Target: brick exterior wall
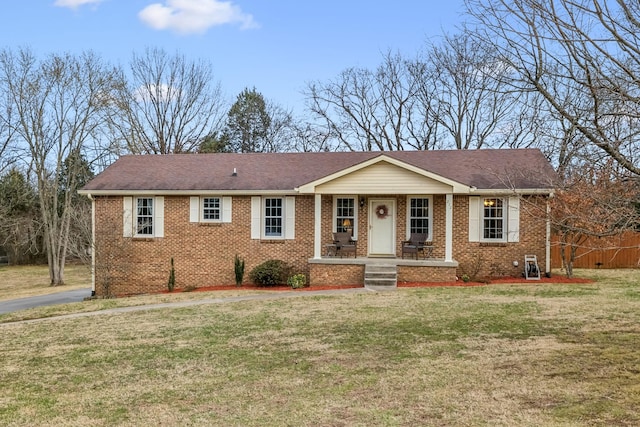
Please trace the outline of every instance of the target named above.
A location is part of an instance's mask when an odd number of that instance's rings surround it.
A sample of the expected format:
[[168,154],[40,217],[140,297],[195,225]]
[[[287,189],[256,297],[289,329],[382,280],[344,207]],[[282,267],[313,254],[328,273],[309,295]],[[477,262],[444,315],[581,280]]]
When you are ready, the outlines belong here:
[[346,264],[342,265],[326,264],[310,264],[310,281],[311,285],[362,285],[364,281],[364,264],[356,265],[350,265]]
[[[174,259],[176,283],[176,288],[227,285],[235,284],[234,261],[236,254],[246,261],[244,283],[249,283],[249,272],[259,264],[269,259],[281,259],[293,266],[293,273],[309,274],[307,260],[313,256],[313,234],[314,200],[312,196],[296,196],[295,240],[261,240],[251,239],[251,197],[233,196],[232,223],[189,223],[189,197],[169,196],[164,199],[164,238],[123,238],[123,197],[95,197],[96,239],[96,295],[103,295],[107,293],[116,295],[135,294],[166,290],[170,269],[170,259]],[[108,293],[105,284],[109,286]]]
[[[524,258],[525,254],[537,256],[540,271],[545,272],[545,259],[546,219],[539,216],[540,212],[545,212],[546,198],[538,196],[525,197],[520,200],[520,219],[519,242],[497,243],[469,242],[469,198],[464,196],[454,196],[453,249],[453,258],[459,262],[458,275],[468,274],[470,277],[478,279],[503,276],[521,276],[524,270]],[[518,261],[519,266],[513,267],[513,261]]]
[[398,282],[448,282],[456,280],[456,269],[451,267],[421,267],[401,265],[398,268],[398,274],[397,278]]
[[[123,238],[123,197],[95,196],[95,261],[96,295],[121,295],[145,293],[166,290],[170,269],[170,259],[174,259],[176,288],[227,285],[235,284],[234,261],[236,254],[246,261],[244,282],[249,284],[249,271],[268,259],[282,259],[294,267],[292,273],[302,273],[308,276],[310,285],[347,284],[363,283],[364,265],[309,264],[308,260],[313,257],[314,239],[314,196],[296,196],[295,240],[263,240],[251,239],[251,196],[233,196],[232,223],[189,223],[189,196],[165,196],[164,201],[164,238]],[[521,275],[525,254],[537,254],[541,271],[545,271],[545,245],[546,227],[544,218],[538,218],[532,213],[540,210],[526,208],[528,202],[544,206],[545,197],[528,197],[520,203],[520,241],[516,243],[490,244],[468,241],[468,197],[454,196],[454,214],[453,259],[460,263],[456,272],[453,268],[400,266],[399,273],[401,281],[449,281],[465,273],[478,278],[502,275]],[[445,196],[437,195],[433,197],[433,241],[435,258],[444,258],[445,232]],[[358,234],[357,257],[366,257],[368,252],[368,199],[374,197],[392,199],[387,195],[367,195],[363,208],[359,204],[360,197],[356,196],[356,207],[358,211]],[[333,196],[323,195],[321,199],[322,207],[321,245],[332,243]],[[401,258],[401,245],[406,236],[406,196],[395,197],[397,211],[396,256]],[[512,263],[517,260],[521,266],[514,268]]]

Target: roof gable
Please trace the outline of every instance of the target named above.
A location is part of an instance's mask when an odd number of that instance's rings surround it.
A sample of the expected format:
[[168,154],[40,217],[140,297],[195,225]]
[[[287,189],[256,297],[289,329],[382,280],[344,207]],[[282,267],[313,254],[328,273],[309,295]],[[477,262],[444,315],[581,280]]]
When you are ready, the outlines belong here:
[[469,191],[469,187],[446,178],[382,154],[374,158],[301,186],[297,190],[301,193],[344,194],[356,193],[361,194],[376,194],[394,192],[398,194],[414,194],[418,193],[441,194],[453,192],[460,193]]

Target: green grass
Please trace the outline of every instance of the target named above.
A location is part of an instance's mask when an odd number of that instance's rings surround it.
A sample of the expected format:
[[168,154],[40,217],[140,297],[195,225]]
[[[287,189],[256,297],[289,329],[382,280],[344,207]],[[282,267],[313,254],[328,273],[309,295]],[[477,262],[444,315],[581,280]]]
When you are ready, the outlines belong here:
[[65,268],[65,285],[61,286],[51,287],[47,266],[45,265],[30,265],[26,266],[0,266],[0,301],[11,299],[41,295],[83,288],[91,288],[91,276],[89,267],[82,265],[67,265]]
[[296,298],[214,304],[67,319],[49,319],[41,322],[1,324],[3,368],[0,372],[0,425],[111,426],[183,425],[198,426],[374,426],[453,425],[488,426],[633,426],[640,422],[640,271],[586,272],[599,275],[599,282],[583,285],[496,285],[468,288],[413,288],[394,292],[315,296],[303,292]]

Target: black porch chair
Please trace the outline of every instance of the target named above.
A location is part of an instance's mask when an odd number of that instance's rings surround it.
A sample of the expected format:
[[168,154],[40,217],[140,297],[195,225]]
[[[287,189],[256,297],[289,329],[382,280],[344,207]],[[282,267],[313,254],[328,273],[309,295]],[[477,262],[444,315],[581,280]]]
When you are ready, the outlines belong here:
[[336,255],[340,255],[341,258],[346,255],[348,256],[352,252],[355,259],[356,256],[357,242],[353,240],[351,234],[348,232],[335,232],[333,234],[334,242],[333,242],[336,247]]

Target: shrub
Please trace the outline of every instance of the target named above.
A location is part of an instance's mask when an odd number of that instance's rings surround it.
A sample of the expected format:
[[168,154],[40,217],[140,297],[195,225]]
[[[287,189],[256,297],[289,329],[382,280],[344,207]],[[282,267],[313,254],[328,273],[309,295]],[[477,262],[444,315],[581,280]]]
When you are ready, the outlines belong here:
[[285,262],[280,260],[268,260],[257,266],[250,272],[250,279],[257,285],[266,287],[286,284],[288,275],[291,267]]
[[243,280],[245,268],[245,261],[242,259],[236,254],[234,263],[235,281],[237,287],[241,286]]
[[287,280],[287,284],[293,289],[297,289],[306,287],[306,276],[303,274],[296,274],[292,276]]
[[167,287],[168,285],[168,291],[172,293],[175,287],[175,276],[174,261],[173,256],[170,261],[171,265],[170,272]]

